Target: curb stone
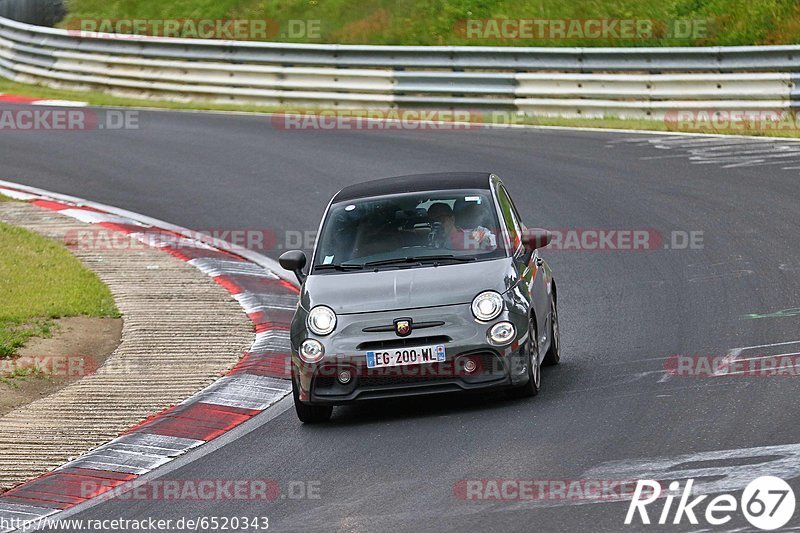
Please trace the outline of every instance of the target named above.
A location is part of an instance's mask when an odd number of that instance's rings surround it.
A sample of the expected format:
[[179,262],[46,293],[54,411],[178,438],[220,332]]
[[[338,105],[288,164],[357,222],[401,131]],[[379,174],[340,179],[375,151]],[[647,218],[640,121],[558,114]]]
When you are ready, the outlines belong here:
[[[298,288],[269,269],[230,250],[190,239],[175,230],[176,226],[141,222],[145,217],[130,218],[109,212],[93,204],[55,200],[45,192],[2,185],[0,193],[28,203],[10,205],[27,217],[32,205],[50,212],[38,215],[50,223],[65,216],[86,224],[125,234],[131,238],[148,244],[154,250],[144,250],[149,266],[155,255],[166,264],[176,264],[170,257],[163,258],[165,252],[194,267],[194,277],[209,276],[236,300],[255,326],[255,340],[236,365],[220,379],[210,384],[189,380],[186,386],[195,391],[205,385],[209,386],[187,399],[143,421],[116,438],[39,477],[15,487],[0,496],[0,520],[15,525],[0,532],[13,531],[27,522],[36,522],[112,490],[231,430],[279,401],[291,392],[290,375],[289,326],[297,301]],[[192,337],[172,338],[169,343],[191,353],[200,344],[206,345],[206,336],[231,348],[231,333],[223,328],[237,321],[229,316],[227,324],[214,323],[210,331],[204,328],[202,344]],[[136,368],[137,361],[128,361],[119,368],[107,363],[96,374],[113,376],[119,389],[124,392],[131,382],[130,370]],[[207,315],[209,303],[226,305],[222,298],[213,298],[185,310],[184,322],[193,323],[196,316]],[[160,268],[149,270],[151,276],[159,281],[158,292],[173,290],[171,277],[165,276]],[[146,412],[153,412],[148,397],[138,397],[130,402]],[[50,444],[61,448],[70,441],[61,434],[51,434]],[[194,278],[190,283],[179,283],[177,288],[194,291],[204,283]],[[167,377],[158,383],[160,389],[173,390],[174,379]],[[127,300],[117,300],[128,325]],[[158,351],[159,342],[145,343],[141,346]],[[176,300],[167,298],[161,303],[171,310]],[[103,262],[101,257],[95,263],[83,258],[92,269]],[[77,386],[94,376],[89,376],[62,390]],[[212,318],[217,322],[222,318],[215,308]],[[2,438],[4,417],[0,421],[0,443]],[[15,428],[25,432],[29,425],[23,424]],[[126,257],[135,258],[136,254],[124,251]],[[103,404],[106,398],[101,395],[96,403]],[[0,460],[0,470],[10,467]],[[139,293],[158,299],[146,290]],[[175,314],[163,313],[159,320]],[[46,440],[46,432],[35,437]],[[124,332],[121,348],[127,344]],[[251,325],[247,335],[252,339]],[[97,487],[87,493],[86,487]]]

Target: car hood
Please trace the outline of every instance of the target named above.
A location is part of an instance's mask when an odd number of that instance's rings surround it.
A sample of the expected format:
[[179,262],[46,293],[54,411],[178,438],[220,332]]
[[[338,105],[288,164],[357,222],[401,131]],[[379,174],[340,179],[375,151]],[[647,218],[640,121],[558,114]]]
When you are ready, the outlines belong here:
[[503,294],[518,281],[511,257],[492,260],[461,264],[451,264],[434,267],[421,267],[402,269],[386,269],[378,271],[350,272],[312,275],[306,279],[301,296],[301,305],[307,310],[317,305],[328,305],[338,314],[362,313],[470,303],[477,294],[486,290],[494,290]]

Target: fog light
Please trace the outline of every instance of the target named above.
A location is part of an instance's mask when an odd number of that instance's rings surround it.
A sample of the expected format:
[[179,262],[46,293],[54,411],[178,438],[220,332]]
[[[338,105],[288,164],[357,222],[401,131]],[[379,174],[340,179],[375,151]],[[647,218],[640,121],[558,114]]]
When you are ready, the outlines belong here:
[[339,372],[338,377],[338,381],[342,384],[344,385],[350,382],[352,378],[352,373],[348,370],[343,370]]
[[470,373],[474,372],[477,368],[477,364],[474,359],[469,358],[465,361],[464,365],[464,369],[466,373]]
[[301,344],[299,352],[300,358],[307,363],[315,363],[321,360],[324,355],[324,347],[319,341],[312,339],[307,339]]
[[514,325],[509,322],[499,322],[490,328],[489,333],[489,339],[492,344],[499,345],[505,345],[512,341],[516,335],[516,331]]

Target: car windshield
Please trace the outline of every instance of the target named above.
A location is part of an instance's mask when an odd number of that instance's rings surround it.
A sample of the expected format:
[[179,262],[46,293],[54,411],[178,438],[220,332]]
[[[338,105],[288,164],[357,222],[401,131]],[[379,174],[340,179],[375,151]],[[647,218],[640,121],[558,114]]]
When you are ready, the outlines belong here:
[[498,229],[499,223],[490,192],[485,190],[450,190],[419,192],[368,198],[342,202],[332,205],[325,220],[315,253],[314,271],[348,271],[376,267],[408,268],[492,259],[506,256]]

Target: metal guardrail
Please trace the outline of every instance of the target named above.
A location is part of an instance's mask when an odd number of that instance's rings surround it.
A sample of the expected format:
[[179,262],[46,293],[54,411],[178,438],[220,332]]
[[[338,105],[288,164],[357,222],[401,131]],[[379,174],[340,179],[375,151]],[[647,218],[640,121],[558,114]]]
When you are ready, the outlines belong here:
[[19,81],[66,88],[91,89],[132,97],[256,104],[293,107],[384,108],[426,107],[443,108],[477,108],[563,116],[614,116],[659,118],[672,109],[717,109],[736,110],[792,108],[797,91],[795,70],[800,70],[800,46],[664,48],[559,48],[378,46],[301,44],[157,38],[143,36],[74,34],[65,30],[41,27],[0,18],[0,75]]

